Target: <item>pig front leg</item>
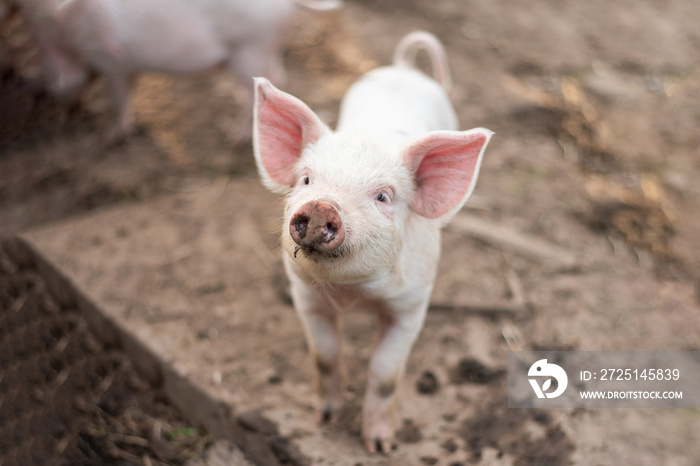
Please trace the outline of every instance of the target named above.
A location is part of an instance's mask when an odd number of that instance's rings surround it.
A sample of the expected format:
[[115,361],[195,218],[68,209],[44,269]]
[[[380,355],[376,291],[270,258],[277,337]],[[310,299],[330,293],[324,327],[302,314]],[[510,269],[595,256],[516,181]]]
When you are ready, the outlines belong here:
[[133,78],[122,72],[114,72],[105,75],[109,89],[111,101],[116,112],[116,118],[111,127],[107,132],[105,136],[105,145],[116,145],[126,140],[130,133],[133,121],[133,116],[131,108],[130,94]]
[[90,62],[101,76],[105,79],[113,110],[116,114],[114,121],[104,137],[106,145],[115,145],[126,140],[131,132],[133,121],[133,116],[131,106],[131,94],[134,78],[133,72],[127,64],[127,55],[110,32],[106,27],[99,28],[96,39],[101,47],[90,51]]
[[371,359],[368,381],[363,410],[362,427],[362,434],[365,447],[370,453],[379,452],[389,453],[393,448],[395,427],[394,421],[398,388],[403,377],[410,351],[423,325],[427,308],[427,301],[410,311],[399,311],[383,308],[377,310],[380,322],[379,342]]
[[59,45],[57,38],[48,34],[44,31],[38,31],[37,36],[44,77],[50,93],[61,101],[73,104],[78,100],[79,94],[88,81],[88,72],[85,66],[76,59],[70,51]]
[[309,286],[294,277],[290,277],[292,284],[292,295],[295,307],[305,331],[306,338],[315,368],[316,385],[319,401],[317,416],[317,422],[336,422],[343,402],[344,384],[345,379],[341,355],[340,332],[338,312],[320,289]]

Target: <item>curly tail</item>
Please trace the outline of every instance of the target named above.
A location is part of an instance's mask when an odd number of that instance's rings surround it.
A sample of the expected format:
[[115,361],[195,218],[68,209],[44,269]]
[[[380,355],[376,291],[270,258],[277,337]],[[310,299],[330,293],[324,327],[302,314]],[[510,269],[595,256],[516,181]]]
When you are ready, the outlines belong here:
[[395,49],[393,62],[396,67],[415,67],[415,58],[418,51],[425,50],[430,58],[434,79],[447,91],[451,90],[452,83],[446,55],[444,48],[440,41],[433,35],[424,31],[414,31],[405,36],[399,43]]

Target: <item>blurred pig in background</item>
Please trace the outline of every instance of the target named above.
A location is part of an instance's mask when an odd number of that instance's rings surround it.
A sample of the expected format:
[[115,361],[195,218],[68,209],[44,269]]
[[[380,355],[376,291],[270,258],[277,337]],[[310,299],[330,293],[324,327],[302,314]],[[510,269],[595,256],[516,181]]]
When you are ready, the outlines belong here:
[[[107,132],[106,142],[110,144],[122,141],[129,133],[133,121],[129,103],[131,82],[139,72],[149,71],[178,75],[198,73],[216,69],[225,69],[248,89],[248,98],[242,112],[247,122],[241,136],[249,134],[253,100],[253,76],[265,76],[280,85],[284,85],[285,77],[280,50],[283,35],[292,18],[294,0],[166,0],[17,0],[38,42],[44,74],[49,91],[58,98],[66,100],[75,99],[94,73],[105,78],[116,115],[115,121]],[[296,0],[299,5],[318,10],[336,9],[342,4],[340,0]],[[9,8],[8,0],[0,0],[0,16]]]

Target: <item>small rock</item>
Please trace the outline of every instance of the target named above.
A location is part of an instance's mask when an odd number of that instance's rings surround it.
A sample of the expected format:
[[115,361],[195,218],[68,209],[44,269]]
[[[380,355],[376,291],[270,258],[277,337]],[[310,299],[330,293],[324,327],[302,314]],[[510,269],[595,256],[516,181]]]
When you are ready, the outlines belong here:
[[453,439],[449,439],[443,443],[442,442],[441,447],[447,451],[447,452],[452,453],[456,452],[458,448],[458,446],[455,440]]
[[418,379],[417,384],[417,391],[422,394],[431,395],[436,393],[439,389],[439,383],[437,377],[430,371],[424,371],[420,378]]
[[414,444],[419,442],[423,439],[420,429],[409,419],[404,420],[404,425],[396,433],[396,439],[403,443]]
[[459,363],[457,367],[452,371],[451,376],[452,381],[457,384],[471,383],[478,384],[487,384],[497,377],[501,375],[502,371],[498,371],[491,369],[474,359],[470,358],[464,358]]

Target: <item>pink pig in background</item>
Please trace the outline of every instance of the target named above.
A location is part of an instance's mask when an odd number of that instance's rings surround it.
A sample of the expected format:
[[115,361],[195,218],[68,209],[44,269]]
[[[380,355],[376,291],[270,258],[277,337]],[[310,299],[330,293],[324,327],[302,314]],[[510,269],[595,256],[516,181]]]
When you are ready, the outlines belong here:
[[[257,165],[265,186],[286,196],[283,233],[284,265],[290,281],[294,304],[303,324],[317,372],[317,386],[320,399],[318,421],[335,421],[344,398],[344,372],[341,360],[339,318],[346,309],[363,308],[375,311],[379,321],[379,340],[371,361],[363,410],[362,435],[367,450],[389,452],[394,443],[396,391],[404,373],[410,350],[422,327],[435,278],[440,251],[440,230],[462,206],[474,188],[483,154],[492,132],[482,128],[458,132],[457,118],[444,89],[450,82],[443,46],[433,35],[417,31],[403,38],[395,51],[394,65],[369,72],[350,88],[343,100],[336,132],[331,130],[300,100],[273,87],[266,79],[257,79],[253,138]],[[421,48],[429,53],[437,82],[413,67],[413,57]]]
[[[252,76],[265,76],[283,85],[285,76],[280,53],[281,38],[292,17],[295,0],[14,0],[21,8],[38,41],[49,90],[58,97],[73,98],[87,81],[91,71],[105,77],[117,118],[106,139],[114,143],[128,135],[132,117],[129,106],[130,86],[136,74],[147,70],[177,75],[198,73],[217,68],[224,68],[249,89],[250,97],[243,114],[249,119],[252,111],[253,91]],[[341,0],[296,0],[302,5],[316,9],[334,9],[341,4]]]

